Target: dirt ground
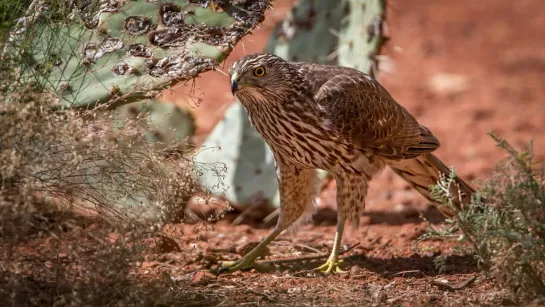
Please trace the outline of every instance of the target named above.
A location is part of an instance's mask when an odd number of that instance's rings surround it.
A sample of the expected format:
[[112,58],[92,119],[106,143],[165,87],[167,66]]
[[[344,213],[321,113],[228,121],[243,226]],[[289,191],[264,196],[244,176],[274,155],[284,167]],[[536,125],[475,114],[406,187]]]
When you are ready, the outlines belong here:
[[[471,181],[484,179],[492,173],[493,165],[505,156],[486,133],[491,129],[520,149],[534,137],[537,159],[545,161],[545,111],[543,107],[545,95],[545,19],[542,15],[545,5],[541,0],[502,1],[494,0],[472,1],[388,0],[387,29],[391,39],[382,52],[379,80],[399,102],[415,115],[420,122],[430,128],[443,144],[436,154],[448,164],[455,166],[459,175]],[[479,272],[474,258],[457,253],[454,242],[432,241],[417,244],[416,240],[428,226],[420,217],[420,213],[435,225],[442,222],[441,215],[388,169],[372,182],[365,212],[358,229],[349,228],[344,237],[343,248],[359,244],[342,255],[348,274],[322,276],[311,271],[324,259],[283,264],[274,273],[238,272],[217,277],[202,271],[215,267],[219,261],[237,260],[249,245],[260,240],[270,232],[274,223],[258,224],[248,221],[233,226],[234,213],[214,224],[172,225],[172,229],[182,227],[184,235],[178,238],[181,250],[151,254],[140,264],[139,271],[142,278],[154,278],[167,271],[175,284],[172,288],[179,292],[178,306],[466,306],[470,305],[493,306],[511,304],[500,287]],[[322,193],[319,210],[312,223],[301,226],[298,232],[285,234],[271,244],[268,260],[288,259],[326,254],[331,247],[335,230],[335,184],[331,183]],[[203,140],[234,99],[229,91],[228,77],[218,72],[209,72],[194,84],[177,87],[167,92],[163,99],[191,105],[197,118],[199,140]],[[241,44],[227,61],[224,70],[243,54],[261,51],[275,22],[282,19],[291,1],[281,0],[270,13],[263,26]],[[435,266],[439,255],[446,259],[442,266]],[[196,92],[190,97],[190,89],[194,85]],[[440,285],[446,280],[450,286]]]
[[[545,8],[545,3],[539,0],[509,1],[482,0],[438,1],[432,0],[398,1],[388,1],[387,28],[390,39],[383,51],[379,80],[401,104],[407,108],[438,137],[443,146],[436,153],[448,165],[455,166],[459,175],[471,181],[484,179],[492,173],[493,165],[505,156],[486,133],[492,130],[521,150],[534,138],[536,157],[543,162],[545,156],[545,111],[542,106],[545,99],[545,21],[541,13]],[[202,293],[203,297],[215,293],[217,300],[204,303],[228,305],[344,305],[453,306],[509,304],[498,285],[480,275],[474,283],[460,290],[449,290],[434,284],[434,280],[445,279],[453,283],[465,281],[478,271],[475,261],[471,257],[458,255],[450,242],[431,242],[415,244],[415,240],[427,226],[418,215],[421,211],[432,223],[440,223],[442,219],[438,212],[391,172],[387,170],[372,182],[365,214],[358,230],[349,230],[343,243],[347,245],[360,244],[344,256],[349,275],[322,277],[307,271],[312,265],[283,272],[263,274],[254,272],[237,273],[213,278],[203,285],[194,285],[193,289]],[[321,194],[322,206],[313,224],[302,227],[296,235],[288,234],[271,244],[269,260],[311,255],[317,250],[324,254],[331,246],[335,229],[335,202],[334,183]],[[201,239],[193,245],[195,253],[202,255],[201,260],[179,269],[180,273],[209,267],[218,260],[235,259],[240,256],[232,252],[238,247],[262,238],[271,230],[271,226],[258,228],[246,225],[232,226],[229,221],[222,220],[209,230],[195,232]],[[197,82],[197,93],[201,92],[203,100],[196,109],[199,131],[204,136],[210,131],[232,99],[228,86],[228,78],[220,73],[210,73]],[[226,63],[226,68],[243,54],[262,50],[274,22],[282,17],[287,1],[280,1],[262,28],[244,41]],[[188,89],[178,88],[168,97],[179,103],[187,103],[181,94]],[[440,274],[433,263],[438,255],[447,256],[446,264]]]

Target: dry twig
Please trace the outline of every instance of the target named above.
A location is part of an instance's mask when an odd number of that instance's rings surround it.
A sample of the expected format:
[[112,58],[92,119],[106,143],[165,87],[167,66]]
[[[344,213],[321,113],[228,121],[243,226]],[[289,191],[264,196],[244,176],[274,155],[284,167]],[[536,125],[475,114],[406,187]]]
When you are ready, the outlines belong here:
[[454,291],[463,289],[468,286],[472,284],[476,279],[478,274],[474,274],[473,276],[461,282],[454,284],[452,284],[438,280],[433,280],[432,279],[431,284],[447,290]]

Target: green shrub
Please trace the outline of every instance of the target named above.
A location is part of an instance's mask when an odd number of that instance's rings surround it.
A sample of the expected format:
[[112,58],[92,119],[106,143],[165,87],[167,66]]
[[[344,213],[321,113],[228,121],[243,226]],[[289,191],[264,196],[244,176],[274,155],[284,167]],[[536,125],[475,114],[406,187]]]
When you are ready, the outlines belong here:
[[516,297],[522,300],[545,296],[545,165],[534,161],[532,142],[527,151],[519,152],[501,138],[491,133],[498,146],[507,151],[507,157],[497,165],[494,173],[481,187],[465,210],[457,210],[452,201],[460,195],[450,195],[448,186],[455,184],[453,179],[456,175],[453,170],[449,177],[443,176],[436,186],[432,187],[434,199],[456,211],[455,218],[446,221],[447,225],[441,232],[435,229],[424,237],[444,236],[458,230],[462,233],[460,240],[466,243],[467,250],[475,254],[482,268],[510,289]]

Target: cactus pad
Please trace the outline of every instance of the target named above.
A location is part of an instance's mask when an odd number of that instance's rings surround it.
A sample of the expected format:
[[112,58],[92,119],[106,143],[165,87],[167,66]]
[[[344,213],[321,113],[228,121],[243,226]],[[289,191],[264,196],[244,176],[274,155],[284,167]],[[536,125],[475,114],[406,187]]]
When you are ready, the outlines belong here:
[[383,31],[383,23],[385,19],[385,0],[344,0],[342,4],[347,17],[341,25],[339,36],[338,59],[338,65],[350,67],[354,68],[371,75],[375,76],[378,68],[376,57],[386,40]]
[[203,72],[211,70],[228,55],[239,40],[264,19],[264,13],[269,5],[269,0],[236,1],[236,6],[227,1],[172,0],[168,2],[144,0],[125,1],[121,0],[69,1],[68,8],[61,9],[67,17],[57,22],[54,15],[60,9],[49,7],[45,1],[35,1],[30,11],[14,29],[10,38],[10,52],[23,54],[29,59],[28,66],[22,69],[22,80],[37,82],[56,94],[62,106],[85,107],[106,102],[127,103],[154,96],[161,90],[182,81],[191,79]]
[[301,61],[318,63],[323,64],[336,64],[336,59],[335,55],[338,45],[338,34],[344,14],[343,10],[343,6],[335,1],[324,1],[300,0],[292,9],[283,21],[277,24],[266,46],[266,51],[271,52],[289,61]]
[[115,109],[114,122],[123,123],[124,119],[133,118],[139,115],[144,115],[148,117],[150,124],[146,127],[148,131],[143,131],[148,142],[159,142],[167,144],[176,144],[176,149],[181,150],[189,149],[191,141],[190,139],[193,135],[196,129],[194,116],[189,109],[178,106],[172,103],[156,100],[145,100],[142,101],[126,104]]
[[279,205],[278,187],[273,155],[268,146],[251,125],[246,112],[240,103],[234,103],[226,112],[223,119],[219,122],[203,144],[203,149],[198,152],[195,158],[199,165],[208,165],[221,164],[225,166],[222,178],[218,178],[216,171],[203,169],[200,179],[201,183],[217,195],[225,197],[234,207],[242,208],[258,199],[266,200],[275,207]]

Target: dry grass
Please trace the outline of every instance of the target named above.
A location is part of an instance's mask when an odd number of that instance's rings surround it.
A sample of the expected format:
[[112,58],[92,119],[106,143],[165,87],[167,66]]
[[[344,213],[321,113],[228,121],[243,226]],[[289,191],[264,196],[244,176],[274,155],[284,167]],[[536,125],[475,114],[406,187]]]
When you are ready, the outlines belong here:
[[[0,7],[4,9],[0,17],[0,79],[5,81],[0,86],[0,302],[5,306],[116,306],[160,304],[171,299],[171,278],[166,275],[156,280],[143,280],[138,269],[151,249],[181,249],[163,230],[165,223],[182,223],[186,215],[186,205],[191,196],[200,195],[206,199],[208,193],[198,183],[199,169],[206,168],[211,172],[215,168],[195,164],[192,149],[180,149],[179,143],[147,142],[146,134],[152,131],[147,113],[120,120],[106,105],[89,110],[59,110],[55,105],[55,97],[50,97],[38,83],[40,76],[35,76],[36,80],[21,78],[25,69],[36,64],[24,53],[4,53],[8,31],[28,8],[28,1],[0,0]],[[53,15],[45,17],[59,21],[66,18],[66,1],[48,0]],[[17,37],[19,43],[24,44],[34,39],[33,33],[41,31],[39,25],[28,29]]]
[[0,225],[0,301],[15,305],[137,305],[159,301],[169,288],[161,280],[152,282],[135,279],[135,271],[145,252],[151,248],[160,248],[156,241],[169,240],[161,232],[163,224],[182,222],[186,203],[192,195],[205,193],[196,182],[197,172],[192,160],[192,152],[172,150],[169,144],[146,142],[143,127],[148,123],[144,115],[113,125],[110,111],[102,109],[80,111],[66,110],[60,111],[50,108],[46,98],[28,86],[2,98],[0,112]]

